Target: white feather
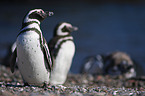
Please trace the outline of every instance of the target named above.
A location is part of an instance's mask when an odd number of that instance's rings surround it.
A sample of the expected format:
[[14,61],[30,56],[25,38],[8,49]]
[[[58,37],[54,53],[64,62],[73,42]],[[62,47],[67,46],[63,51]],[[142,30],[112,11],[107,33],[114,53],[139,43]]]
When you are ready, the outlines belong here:
[[68,41],[64,42],[61,46],[61,48],[60,48],[56,58],[54,62],[53,70],[51,74],[51,78],[50,83],[53,84],[63,84],[66,80],[68,72],[71,66],[73,57],[75,52],[75,46],[73,42],[74,41]]
[[36,85],[40,85],[44,83],[45,82],[49,82],[49,75],[50,75],[46,68],[45,63],[46,63],[44,59],[44,55],[41,49],[40,44],[39,38],[40,38],[38,34],[39,33],[37,33],[33,31],[29,31],[29,32],[22,33],[22,34],[18,36],[16,43],[17,43],[17,53],[18,59],[17,57],[18,63],[18,67],[23,78],[27,83]]

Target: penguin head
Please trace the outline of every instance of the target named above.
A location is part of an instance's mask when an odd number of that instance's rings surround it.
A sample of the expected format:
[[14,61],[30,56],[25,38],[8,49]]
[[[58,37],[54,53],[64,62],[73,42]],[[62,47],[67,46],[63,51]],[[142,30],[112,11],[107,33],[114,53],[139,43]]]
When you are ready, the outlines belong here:
[[44,11],[41,9],[33,9],[29,11],[25,16],[23,20],[23,23],[31,22],[32,21],[41,22],[48,16],[52,16],[53,14],[53,12]]
[[70,23],[64,22],[63,22],[59,24],[55,27],[54,34],[54,36],[62,36],[69,35],[71,32],[79,30],[78,29],[78,28],[74,26],[73,27]]

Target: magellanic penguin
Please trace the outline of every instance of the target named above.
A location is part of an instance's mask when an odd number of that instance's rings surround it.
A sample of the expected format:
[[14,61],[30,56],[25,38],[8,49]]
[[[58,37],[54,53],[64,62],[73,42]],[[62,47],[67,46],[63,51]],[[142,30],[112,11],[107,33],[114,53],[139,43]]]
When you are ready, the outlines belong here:
[[14,72],[14,68],[17,61],[17,65],[22,77],[27,84],[32,85],[40,86],[44,84],[45,83],[49,83],[50,75],[51,70],[52,62],[49,51],[47,43],[45,39],[42,34],[40,27],[40,23],[48,16],[54,15],[53,14],[53,12],[46,12],[41,9],[32,9],[34,10],[30,10],[25,16],[22,23],[22,27],[20,32],[17,37],[16,42],[16,47],[12,55],[10,67],[11,67],[12,74]]
[[73,41],[73,38],[70,33],[73,31],[77,31],[78,29],[78,28],[71,25],[70,23],[63,22],[59,24],[55,27],[53,38],[49,41],[49,43],[48,44],[50,48],[51,53],[53,60],[53,66],[50,79],[50,84],[56,85],[61,84],[63,84],[66,80],[68,72],[71,66],[73,57],[74,57],[75,49],[75,45]]
[[117,76],[121,75],[125,78],[127,79],[129,78],[136,77],[136,74],[135,65],[133,61],[130,57],[129,55],[124,52],[116,51],[117,52],[112,52],[112,53],[105,57],[104,62],[105,62],[104,66],[104,70],[105,74],[111,75],[113,76]]
[[104,65],[103,56],[101,55],[96,55],[94,56],[89,56],[84,59],[83,62],[80,73],[82,74],[86,74],[97,75],[103,74],[103,69]]

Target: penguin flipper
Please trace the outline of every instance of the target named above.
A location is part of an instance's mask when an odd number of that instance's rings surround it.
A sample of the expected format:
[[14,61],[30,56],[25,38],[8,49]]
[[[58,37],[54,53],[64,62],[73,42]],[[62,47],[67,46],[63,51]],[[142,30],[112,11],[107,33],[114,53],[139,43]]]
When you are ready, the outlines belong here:
[[11,72],[14,73],[15,68],[16,64],[17,51],[16,49],[18,48],[15,48],[15,49],[11,56],[10,65]]
[[[48,42],[49,50],[50,48],[50,53],[53,58],[53,59],[57,57],[56,56],[58,52],[58,50],[56,50],[55,46],[57,42],[57,41],[61,38],[57,36],[53,38]],[[54,60],[53,60],[53,61],[54,61]]]
[[52,61],[49,50],[46,40],[44,38],[44,44],[42,45],[43,47],[44,58],[45,58],[47,62],[47,66],[51,71],[52,69]]
[[56,43],[54,38],[52,39],[48,42],[48,46],[50,51],[50,55],[53,57],[54,57],[53,54],[54,56],[53,52],[54,54],[54,49],[55,45],[54,47],[55,43]]

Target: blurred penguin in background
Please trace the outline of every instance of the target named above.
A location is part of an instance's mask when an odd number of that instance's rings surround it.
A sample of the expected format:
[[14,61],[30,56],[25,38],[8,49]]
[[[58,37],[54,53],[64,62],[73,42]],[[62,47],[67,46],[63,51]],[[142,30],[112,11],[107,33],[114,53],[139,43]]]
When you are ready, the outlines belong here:
[[124,75],[122,76],[128,79],[129,78],[136,77],[136,74],[135,65],[133,61],[128,54],[127,54],[123,52],[117,51],[118,52],[113,52],[107,56],[105,57],[104,62],[104,73],[107,74],[114,76]]
[[117,52],[113,52],[108,55],[99,55],[86,57],[83,61],[83,62],[80,73],[83,74],[102,75],[119,76],[122,76],[127,79],[134,77],[136,77],[136,66],[138,66],[134,60],[127,54],[125,52],[115,51]]
[[85,74],[89,74],[96,75],[103,74],[103,69],[104,65],[103,58],[101,55],[96,55],[94,56],[89,56],[84,59],[83,62],[80,73]]

